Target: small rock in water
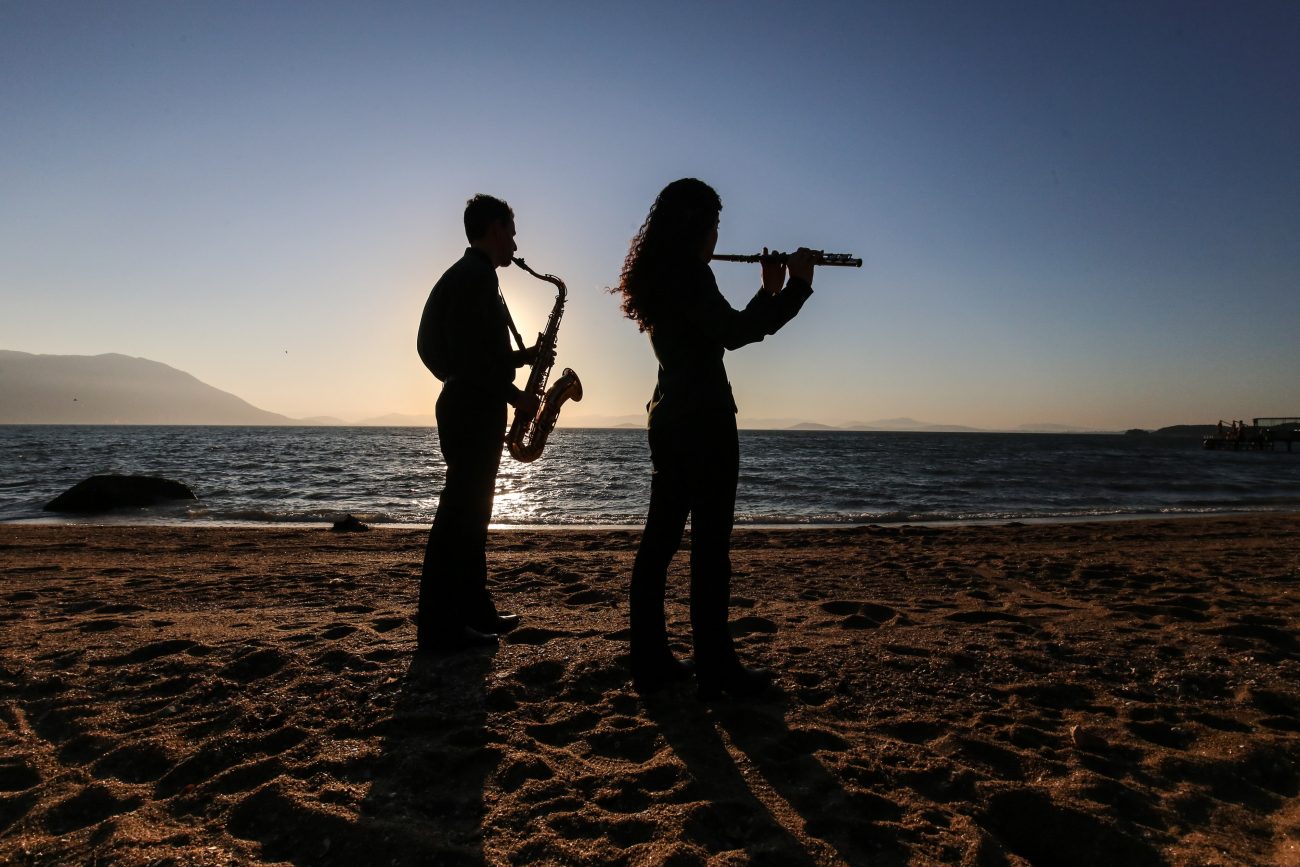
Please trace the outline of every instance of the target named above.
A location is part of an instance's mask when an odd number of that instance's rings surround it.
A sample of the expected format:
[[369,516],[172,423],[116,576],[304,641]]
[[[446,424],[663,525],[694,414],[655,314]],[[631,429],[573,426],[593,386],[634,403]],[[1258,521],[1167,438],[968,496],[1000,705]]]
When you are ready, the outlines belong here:
[[361,532],[371,530],[370,526],[364,523],[349,513],[347,516],[334,523],[331,529],[334,532]]

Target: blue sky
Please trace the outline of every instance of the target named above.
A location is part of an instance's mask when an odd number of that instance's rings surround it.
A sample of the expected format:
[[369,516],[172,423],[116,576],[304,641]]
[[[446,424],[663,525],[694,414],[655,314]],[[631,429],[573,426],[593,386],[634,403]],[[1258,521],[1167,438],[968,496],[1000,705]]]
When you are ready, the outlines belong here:
[[[588,397],[566,415],[611,418],[640,413],[655,378],[650,347],[602,288],[614,283],[629,240],[661,186],[682,175],[706,179],[723,197],[720,251],[811,246],[863,256],[864,269],[822,269],[806,310],[781,333],[727,359],[743,417],[851,422],[898,417],[1000,428],[1045,421],[1109,429],[1300,412],[1300,3],[760,3],[654,4],[4,3],[0,11],[0,241],[0,348],[45,353],[121,352],[169,363],[265,408],[298,416],[431,412],[438,388],[414,355],[414,334],[427,289],[464,248],[459,213],[470,194],[490,191],[515,206],[521,252],[535,268],[563,276],[572,294],[561,333],[560,362],[581,373]],[[549,287],[511,269],[500,274],[524,330],[539,330],[552,303]],[[738,307],[758,285],[757,266],[715,264],[721,288]]]

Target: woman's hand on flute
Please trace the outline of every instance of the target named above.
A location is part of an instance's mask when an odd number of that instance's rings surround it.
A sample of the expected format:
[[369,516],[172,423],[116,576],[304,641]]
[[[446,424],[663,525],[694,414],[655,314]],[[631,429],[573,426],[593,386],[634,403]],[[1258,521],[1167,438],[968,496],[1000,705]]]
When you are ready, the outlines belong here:
[[787,257],[787,265],[791,277],[799,279],[808,284],[812,284],[814,266],[817,259],[817,253],[805,247],[801,247]]
[[762,285],[764,290],[773,296],[782,290],[785,282],[786,265],[768,257],[769,250],[765,246],[760,260],[762,271]]

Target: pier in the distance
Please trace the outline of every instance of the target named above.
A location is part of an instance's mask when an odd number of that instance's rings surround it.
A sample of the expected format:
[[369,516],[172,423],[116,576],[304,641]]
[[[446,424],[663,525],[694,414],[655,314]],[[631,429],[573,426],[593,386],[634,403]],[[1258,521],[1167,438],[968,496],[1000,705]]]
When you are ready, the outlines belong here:
[[1203,439],[1203,448],[1214,450],[1231,450],[1274,451],[1279,443],[1285,443],[1287,452],[1291,452],[1293,443],[1300,440],[1300,417],[1280,418],[1261,418],[1253,418],[1251,425],[1246,425],[1244,421],[1218,422],[1216,433]]

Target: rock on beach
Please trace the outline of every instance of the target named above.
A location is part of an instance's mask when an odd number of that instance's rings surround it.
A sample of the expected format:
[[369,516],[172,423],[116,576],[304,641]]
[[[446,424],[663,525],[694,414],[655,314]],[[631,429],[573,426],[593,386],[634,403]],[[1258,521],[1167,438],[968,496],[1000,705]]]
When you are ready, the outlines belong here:
[[97,475],[80,482],[44,506],[44,511],[84,514],[102,513],[118,508],[145,507],[168,501],[198,500],[190,488],[182,483],[158,477],[133,475]]

